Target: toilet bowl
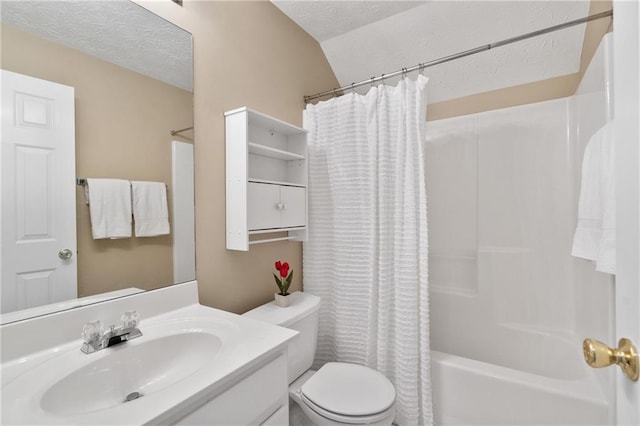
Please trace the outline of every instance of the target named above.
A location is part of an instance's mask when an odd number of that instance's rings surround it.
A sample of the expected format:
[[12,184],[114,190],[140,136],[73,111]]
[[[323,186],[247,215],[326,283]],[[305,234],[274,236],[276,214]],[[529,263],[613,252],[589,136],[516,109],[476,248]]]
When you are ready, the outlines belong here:
[[392,384],[379,372],[357,364],[339,363],[327,363],[317,371],[309,370],[289,386],[289,397],[296,403],[313,425],[391,425],[395,414],[395,391]]
[[362,425],[385,426],[391,425],[395,415],[395,389],[391,382],[380,372],[362,365],[342,362],[329,362],[316,371],[310,370],[315,355],[320,298],[310,294],[297,292],[290,295],[291,299],[290,307],[280,308],[273,302],[261,306],[244,314],[244,316],[297,330],[299,334],[289,343],[288,354],[289,395],[295,406],[290,406],[291,410],[300,409],[305,417],[304,421],[295,422],[316,425]]

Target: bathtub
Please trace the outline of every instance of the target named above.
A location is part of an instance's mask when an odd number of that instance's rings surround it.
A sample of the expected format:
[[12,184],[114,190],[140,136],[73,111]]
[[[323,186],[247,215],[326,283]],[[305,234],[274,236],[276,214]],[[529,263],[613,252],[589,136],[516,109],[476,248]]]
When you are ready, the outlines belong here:
[[465,358],[432,350],[432,367],[431,371],[435,420],[435,425],[602,425],[611,424],[608,405],[600,387],[592,375],[587,374],[569,379],[559,379]]

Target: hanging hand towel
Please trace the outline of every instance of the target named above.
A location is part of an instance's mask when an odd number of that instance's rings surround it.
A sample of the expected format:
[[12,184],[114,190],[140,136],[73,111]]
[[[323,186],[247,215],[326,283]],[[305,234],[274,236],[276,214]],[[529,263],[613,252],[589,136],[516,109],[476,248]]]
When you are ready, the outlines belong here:
[[150,237],[170,234],[170,227],[168,217],[167,197],[165,184],[161,182],[132,181],[133,208],[133,212],[135,223],[135,235],[138,237]]
[[87,182],[88,198],[93,239],[99,239],[110,238],[114,239],[131,237],[131,199],[130,182],[125,180],[113,179],[100,179],[88,178]]
[[608,156],[606,165],[604,171],[604,183],[603,208],[602,233],[596,260],[596,270],[602,272],[612,274],[616,274],[616,223],[615,219],[616,213],[616,203],[615,164],[615,147],[613,127],[613,122],[608,127],[604,148]]
[[593,135],[589,141],[585,150],[582,168],[582,175],[578,214],[578,223],[573,242],[572,255],[578,257],[595,261],[597,271],[615,274],[615,196],[614,167],[614,146],[613,121],[606,124]]

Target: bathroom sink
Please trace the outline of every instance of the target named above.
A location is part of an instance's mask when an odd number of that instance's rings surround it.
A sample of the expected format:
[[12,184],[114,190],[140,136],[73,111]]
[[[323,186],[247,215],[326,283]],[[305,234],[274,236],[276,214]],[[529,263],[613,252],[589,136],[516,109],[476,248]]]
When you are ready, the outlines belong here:
[[102,356],[62,377],[45,391],[41,398],[40,405],[44,411],[58,415],[75,415],[112,408],[150,395],[194,374],[209,363],[221,349],[221,341],[216,335],[199,332],[180,333],[139,342],[132,341],[111,348]]
[[[150,317],[143,317],[139,327],[143,336],[88,354],[82,352],[82,339],[68,340],[36,350],[23,347],[21,355],[3,359],[0,377],[2,385],[0,392],[1,404],[0,423],[16,425],[141,425],[172,424],[181,419],[196,406],[200,406],[244,377],[259,363],[263,363],[292,338],[296,333],[197,304],[192,304]],[[5,354],[9,353],[6,342],[10,334],[13,346],[22,344],[24,335],[31,332],[55,342],[67,320],[37,321],[37,327],[18,323],[3,327],[2,348]],[[151,305],[153,291],[132,298],[147,302],[146,311]],[[87,317],[75,322],[78,336]],[[100,311],[96,310],[95,317],[101,318]]]

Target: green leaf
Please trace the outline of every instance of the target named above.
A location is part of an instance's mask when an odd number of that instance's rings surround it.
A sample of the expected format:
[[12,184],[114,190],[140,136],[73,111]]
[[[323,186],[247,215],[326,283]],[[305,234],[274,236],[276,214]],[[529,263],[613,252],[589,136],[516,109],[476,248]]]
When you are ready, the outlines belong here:
[[274,274],[273,274],[276,284],[279,289],[282,294],[283,292],[283,286],[279,278]]
[[293,271],[291,271],[291,272],[287,278],[286,279],[284,284],[283,285],[284,289],[283,290],[283,294],[288,294],[288,290],[291,284],[293,276]]

